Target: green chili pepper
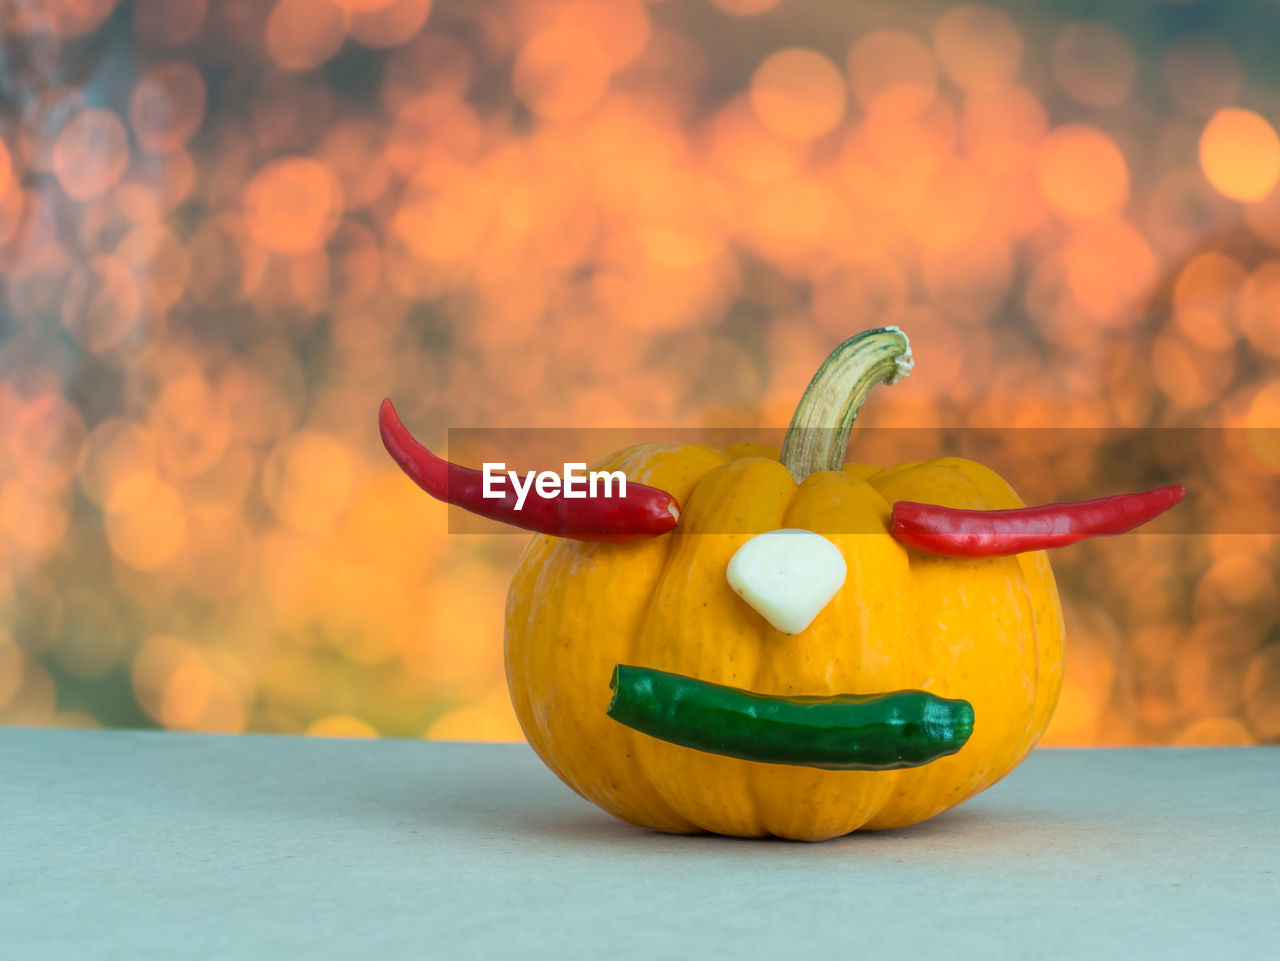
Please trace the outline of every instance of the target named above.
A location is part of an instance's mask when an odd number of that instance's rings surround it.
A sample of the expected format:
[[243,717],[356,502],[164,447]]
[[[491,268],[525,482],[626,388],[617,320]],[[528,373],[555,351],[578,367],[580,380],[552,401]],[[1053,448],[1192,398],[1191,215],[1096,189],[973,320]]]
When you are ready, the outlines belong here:
[[607,711],[608,716],[642,733],[689,748],[746,760],[838,770],[884,770],[920,766],[959,751],[973,731],[974,713],[968,701],[946,699],[917,689],[866,695],[842,694],[830,696],[769,696],[662,671],[620,664],[615,666],[610,685],[614,694]]

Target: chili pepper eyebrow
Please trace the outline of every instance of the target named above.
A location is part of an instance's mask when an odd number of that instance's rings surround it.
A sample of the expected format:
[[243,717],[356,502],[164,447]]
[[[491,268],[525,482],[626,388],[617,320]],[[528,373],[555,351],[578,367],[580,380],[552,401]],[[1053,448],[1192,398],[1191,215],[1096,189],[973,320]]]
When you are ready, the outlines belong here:
[[532,531],[583,541],[622,542],[658,536],[677,528],[681,511],[675,497],[666,491],[628,481],[625,494],[617,496],[590,495],[569,500],[557,494],[548,496],[529,490],[521,508],[517,509],[516,494],[505,488],[501,497],[485,496],[483,472],[450,463],[432,453],[412,436],[398,415],[389,397],[385,399],[379,409],[379,430],[385,447],[398,466],[421,488],[435,498],[487,518]]
[[1084,538],[1123,533],[1136,528],[1178,504],[1186,494],[1185,486],[1172,485],[1141,492],[1115,495],[1091,500],[1006,510],[965,510],[907,501],[896,502],[892,509],[891,535],[900,542],[936,555],[966,558],[1002,556],[1072,544]]

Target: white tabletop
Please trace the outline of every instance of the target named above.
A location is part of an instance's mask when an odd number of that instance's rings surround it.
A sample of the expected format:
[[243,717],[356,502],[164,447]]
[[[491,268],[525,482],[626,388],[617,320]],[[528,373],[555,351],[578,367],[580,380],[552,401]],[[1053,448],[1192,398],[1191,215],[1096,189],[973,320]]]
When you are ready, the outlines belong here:
[[905,831],[857,834],[821,844],[666,836],[620,823],[579,798],[547,771],[526,746],[114,732],[0,729],[0,959],[107,959],[459,959],[885,958],[1273,958],[1280,950],[1280,748],[1039,751],[997,786],[958,809]]

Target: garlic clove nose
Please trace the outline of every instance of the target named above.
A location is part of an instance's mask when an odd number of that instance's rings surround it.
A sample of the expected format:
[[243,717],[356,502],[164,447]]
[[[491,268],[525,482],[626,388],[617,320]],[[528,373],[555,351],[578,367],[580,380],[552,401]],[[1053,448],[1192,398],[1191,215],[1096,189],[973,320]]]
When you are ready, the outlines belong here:
[[726,573],[729,585],[775,628],[788,634],[797,634],[805,630],[835,595],[844,582],[847,574],[846,563],[838,548],[828,539],[814,532],[802,529],[780,529],[754,536],[740,547],[729,562]]

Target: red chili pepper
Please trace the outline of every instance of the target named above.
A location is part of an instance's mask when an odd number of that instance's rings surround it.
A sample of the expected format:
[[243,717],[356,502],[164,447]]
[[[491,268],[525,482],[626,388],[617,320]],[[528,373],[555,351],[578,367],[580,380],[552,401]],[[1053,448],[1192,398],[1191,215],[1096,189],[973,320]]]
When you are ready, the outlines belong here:
[[484,497],[483,472],[448,463],[413,439],[388,398],[382,401],[378,421],[384,446],[403,471],[429,495],[479,515],[528,530],[584,541],[621,542],[658,536],[676,528],[681,513],[676,498],[663,490],[627,481],[625,496],[595,496],[567,499],[560,494],[542,497],[531,485],[521,509],[516,510],[517,496],[505,483],[502,498]]
[[1022,552],[1069,545],[1087,537],[1122,533],[1137,527],[1176,505],[1186,495],[1185,487],[1174,485],[1139,493],[1123,494],[1086,501],[1007,510],[963,510],[913,502],[898,502],[893,505],[891,534],[900,542],[937,555],[972,558],[1009,555]]

